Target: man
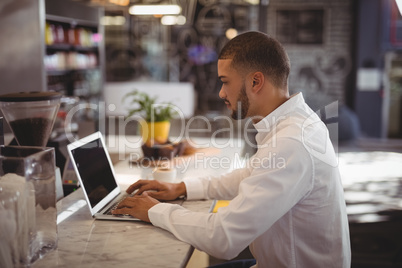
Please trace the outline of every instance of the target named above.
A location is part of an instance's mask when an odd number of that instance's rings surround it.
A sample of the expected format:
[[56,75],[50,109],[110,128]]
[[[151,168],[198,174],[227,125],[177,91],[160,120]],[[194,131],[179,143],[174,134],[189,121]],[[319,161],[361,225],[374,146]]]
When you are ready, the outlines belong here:
[[[307,106],[301,94],[289,96],[287,83],[290,67],[288,56],[281,45],[274,39],[258,32],[249,32],[240,35],[228,42],[219,55],[218,66],[218,75],[223,84],[219,94],[232,112],[232,117],[236,119],[251,117],[258,132],[256,138],[258,149],[245,168],[236,170],[224,176],[190,179],[178,184],[161,183],[156,181],[139,181],[128,188],[129,193],[139,189],[136,196],[123,201],[114,212],[130,214],[171,232],[178,238],[209,254],[219,258],[228,259],[235,257],[249,245],[258,267],[349,267],[351,259],[348,224],[342,187],[335,154],[326,127],[313,111]],[[231,203],[214,214],[193,213],[178,205],[160,203],[156,200],[171,200],[183,195],[190,199],[231,199]],[[272,165],[274,158],[281,164]]]

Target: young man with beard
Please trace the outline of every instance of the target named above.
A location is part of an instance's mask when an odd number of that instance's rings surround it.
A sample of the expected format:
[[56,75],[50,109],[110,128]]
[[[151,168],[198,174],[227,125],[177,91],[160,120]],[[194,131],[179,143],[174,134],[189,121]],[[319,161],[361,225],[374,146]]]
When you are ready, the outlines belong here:
[[[221,51],[218,62],[218,75],[223,84],[219,94],[231,111],[234,119],[252,118],[255,127],[258,132],[256,138],[258,149],[253,157],[261,160],[259,165],[251,165],[222,176],[193,179],[176,184],[153,181],[138,181],[128,188],[127,193],[139,190],[136,196],[124,200],[113,213],[129,214],[173,233],[177,238],[190,244],[196,248],[218,258],[230,259],[235,257],[248,246],[256,260],[256,267],[350,267],[351,258],[348,223],[342,185],[335,154],[325,125],[306,104],[301,93],[289,96],[287,81],[290,69],[289,59],[282,45],[271,37],[259,32],[247,32],[232,39]],[[194,213],[180,206],[158,202],[157,200],[172,200],[183,195],[189,199],[231,199],[230,204],[213,214]],[[273,157],[285,159],[284,165],[267,167],[264,162],[271,161]]]

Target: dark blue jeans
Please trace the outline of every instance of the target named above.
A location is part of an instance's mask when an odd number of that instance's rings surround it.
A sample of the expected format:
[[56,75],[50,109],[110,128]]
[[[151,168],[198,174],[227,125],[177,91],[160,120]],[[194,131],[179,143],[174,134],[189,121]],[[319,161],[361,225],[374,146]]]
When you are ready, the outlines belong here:
[[247,259],[245,260],[237,260],[231,261],[221,264],[210,266],[208,267],[211,268],[248,268],[256,264],[256,260],[252,259]]

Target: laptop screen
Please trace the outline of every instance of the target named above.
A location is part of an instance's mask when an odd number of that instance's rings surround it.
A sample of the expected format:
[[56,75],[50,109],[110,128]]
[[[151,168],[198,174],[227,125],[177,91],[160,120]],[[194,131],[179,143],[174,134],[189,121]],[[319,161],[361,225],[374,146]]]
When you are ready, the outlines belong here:
[[74,159],[77,168],[80,175],[82,184],[84,184],[82,188],[86,193],[92,208],[93,208],[117,187],[118,187],[114,178],[113,172],[109,163],[105,148],[103,148],[103,144],[99,138],[84,144],[84,145],[71,150],[71,154]]

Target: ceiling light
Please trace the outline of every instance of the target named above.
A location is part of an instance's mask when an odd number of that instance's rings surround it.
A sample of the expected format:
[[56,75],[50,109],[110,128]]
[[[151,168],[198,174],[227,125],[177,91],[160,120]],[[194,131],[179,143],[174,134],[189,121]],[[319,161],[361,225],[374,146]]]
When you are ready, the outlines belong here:
[[161,23],[164,25],[175,25],[176,23],[176,16],[163,16],[161,19]]
[[186,22],[186,18],[183,16],[182,15],[178,16],[173,16],[169,15],[167,16],[163,16],[161,19],[161,23],[164,25],[184,25]]
[[180,16],[177,16],[176,20],[176,24],[180,25],[184,25],[186,22],[186,17],[182,15],[178,15]]
[[228,30],[227,28],[226,34],[225,32],[226,37],[230,40],[237,36],[238,35],[238,31],[237,30],[233,28],[229,28]]
[[123,16],[103,16],[102,18],[101,16],[100,22],[101,24],[106,26],[111,25],[124,25],[126,21],[125,17]]
[[128,6],[130,1],[128,0],[109,0],[109,2],[117,5],[124,6]]
[[133,15],[175,15],[180,14],[181,10],[181,7],[177,5],[134,5],[129,8],[129,13]]
[[260,1],[258,0],[245,0],[245,2],[247,2],[252,5],[258,5]]

